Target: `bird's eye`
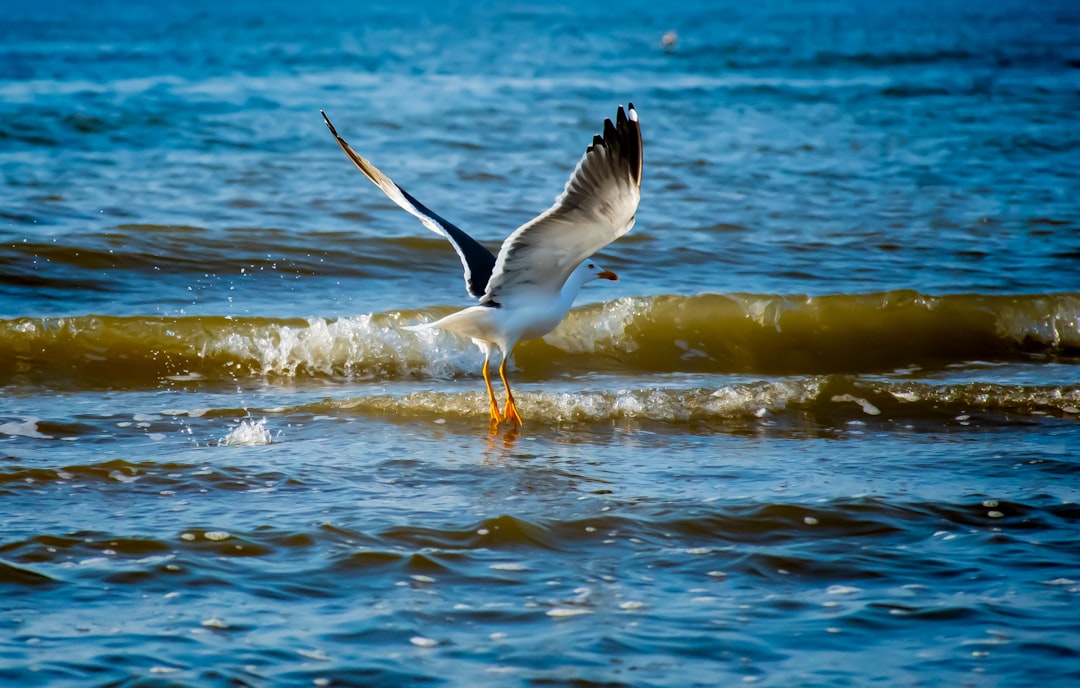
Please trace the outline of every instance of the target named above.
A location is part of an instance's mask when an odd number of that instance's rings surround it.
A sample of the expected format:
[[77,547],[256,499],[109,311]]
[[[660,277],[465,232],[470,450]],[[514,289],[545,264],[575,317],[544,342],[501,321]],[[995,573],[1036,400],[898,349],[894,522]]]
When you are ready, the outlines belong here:
[[589,269],[595,269],[595,264],[590,263],[588,266]]

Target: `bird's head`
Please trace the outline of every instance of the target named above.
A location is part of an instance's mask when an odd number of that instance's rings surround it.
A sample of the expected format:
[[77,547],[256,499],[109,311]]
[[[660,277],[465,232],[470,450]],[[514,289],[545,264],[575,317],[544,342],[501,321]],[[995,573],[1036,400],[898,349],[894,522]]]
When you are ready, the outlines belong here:
[[597,279],[605,279],[613,281],[617,281],[618,277],[613,271],[606,270],[593,260],[586,260],[579,269],[585,272],[584,281],[591,281]]

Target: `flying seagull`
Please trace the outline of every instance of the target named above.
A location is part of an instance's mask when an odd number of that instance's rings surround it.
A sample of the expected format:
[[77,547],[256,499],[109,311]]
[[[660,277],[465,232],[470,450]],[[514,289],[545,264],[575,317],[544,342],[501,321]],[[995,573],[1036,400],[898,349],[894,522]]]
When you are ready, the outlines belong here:
[[[595,136],[552,207],[508,235],[496,256],[461,229],[434,213],[358,153],[340,136],[323,110],[323,119],[341,148],[357,167],[396,204],[420,220],[425,227],[449,240],[461,259],[467,292],[480,303],[433,322],[407,329],[439,328],[470,338],[486,354],[482,372],[488,394],[491,432],[495,433],[505,420],[520,429],[522,422],[506,374],[506,364],[517,341],[544,336],[563,320],[583,284],[596,279],[617,280],[617,276],[592,260],[590,256],[632,229],[639,201],[642,170],[642,142],[637,112],[631,102],[625,111],[620,105],[614,122],[605,118],[602,134]],[[506,392],[505,410],[500,411],[489,373],[489,361],[497,349],[503,356],[498,370]]]

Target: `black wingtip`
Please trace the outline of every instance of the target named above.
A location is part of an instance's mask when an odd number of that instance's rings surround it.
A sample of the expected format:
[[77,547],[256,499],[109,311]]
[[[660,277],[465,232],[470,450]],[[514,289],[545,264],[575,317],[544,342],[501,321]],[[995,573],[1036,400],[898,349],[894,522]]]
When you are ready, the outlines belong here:
[[620,154],[631,163],[631,171],[636,182],[640,185],[642,170],[642,148],[641,131],[637,113],[633,103],[629,102],[626,111],[620,104],[617,115],[617,129]]
[[603,138],[607,141],[613,141],[618,134],[618,130],[609,117],[604,120],[604,125]]
[[636,109],[631,101],[626,108],[619,104],[614,124],[610,118],[605,118],[602,134],[594,135],[593,140],[586,152],[590,152],[597,147],[605,147],[612,151],[617,157],[625,159],[629,163],[633,179],[640,185],[642,161],[642,153],[641,132]]
[[324,111],[321,107],[319,111],[323,118],[324,122],[332,134],[336,137],[338,136],[335,128]]

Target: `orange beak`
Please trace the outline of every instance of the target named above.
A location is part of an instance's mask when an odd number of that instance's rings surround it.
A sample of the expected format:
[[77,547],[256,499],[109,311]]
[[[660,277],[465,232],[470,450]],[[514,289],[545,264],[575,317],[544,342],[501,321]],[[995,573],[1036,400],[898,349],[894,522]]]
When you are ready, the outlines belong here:
[[609,270],[605,270],[597,274],[597,278],[607,279],[608,280],[615,281],[619,280],[617,274]]

